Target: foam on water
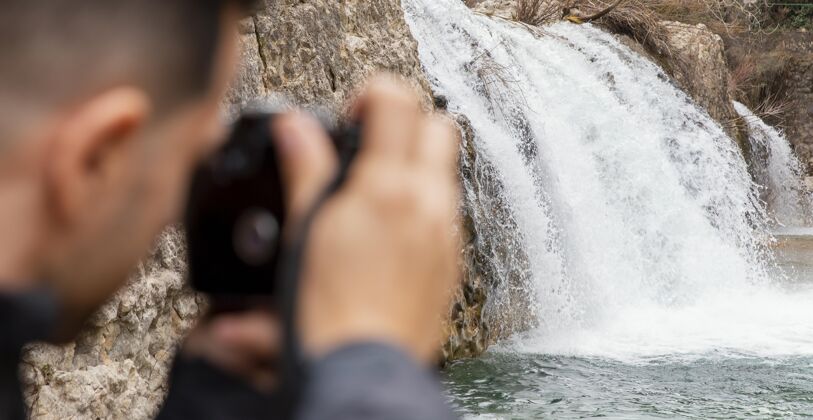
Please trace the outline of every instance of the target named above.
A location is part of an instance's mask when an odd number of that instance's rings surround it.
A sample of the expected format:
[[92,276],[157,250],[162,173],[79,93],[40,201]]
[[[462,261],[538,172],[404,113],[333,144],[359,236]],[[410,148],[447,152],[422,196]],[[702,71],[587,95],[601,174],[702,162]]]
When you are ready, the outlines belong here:
[[[500,189],[484,187],[466,194],[497,194],[509,207],[527,258],[538,327],[503,345],[513,351],[600,356],[629,360],[658,356],[710,353],[813,354],[813,305],[806,305],[813,293],[805,291],[784,292],[776,285],[778,274],[767,246],[769,220],[739,150],[721,127],[670,81],[661,69],[621,44],[616,38],[592,26],[561,23],[533,32],[519,25],[473,13],[458,0],[403,0],[407,20],[418,42],[421,59],[436,93],[448,97],[450,111],[467,115],[472,124],[480,160],[496,168]],[[487,217],[474,223],[501,223]],[[489,299],[500,300],[499,286]]]
[[525,336],[520,335],[503,347],[513,350],[530,353],[559,354],[610,358],[633,363],[657,360],[693,360],[699,357],[779,357],[813,354],[813,304],[813,290],[787,292],[759,289],[722,293],[699,297],[693,304],[671,308],[654,304],[632,305],[621,309],[611,317],[590,327],[541,337],[532,334]]

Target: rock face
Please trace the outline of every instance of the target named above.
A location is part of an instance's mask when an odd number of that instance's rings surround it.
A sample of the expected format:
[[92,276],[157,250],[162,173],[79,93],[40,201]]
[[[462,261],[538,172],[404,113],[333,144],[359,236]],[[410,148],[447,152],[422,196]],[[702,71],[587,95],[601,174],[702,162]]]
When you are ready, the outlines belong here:
[[527,291],[532,289],[532,274],[527,253],[522,242],[522,234],[511,210],[502,198],[505,187],[497,170],[484,154],[475,145],[476,139],[469,120],[464,115],[457,115],[456,119],[462,131],[460,158],[460,173],[464,194],[461,211],[462,223],[462,241],[461,263],[464,268],[463,284],[451,311],[448,339],[444,347],[444,353],[449,360],[480,355],[491,343],[507,337],[516,332],[525,331],[536,325],[537,320],[536,307]]
[[376,0],[343,2],[321,1],[300,2],[276,0],[265,0],[259,12],[242,25],[245,67],[234,93],[230,99],[232,103],[243,104],[247,101],[273,92],[286,95],[295,105],[316,104],[338,111],[370,75],[382,71],[399,74],[413,82],[417,89],[423,93],[426,105],[430,104],[430,92],[418,58],[416,43],[408,29],[399,2],[394,0]]
[[702,107],[707,110],[710,116],[722,124],[726,130],[739,144],[742,150],[747,152],[748,148],[747,130],[739,123],[740,119],[733,106],[729,90],[729,75],[722,38],[711,31],[704,24],[692,25],[676,22],[662,22],[661,25],[666,35],[665,39],[670,49],[671,57],[665,58],[669,63],[668,70],[674,78],[694,99]]
[[515,0],[483,0],[469,3],[471,8],[476,11],[490,16],[492,15],[507,19],[511,19],[515,16],[516,2]]
[[[393,0],[380,0],[349,2],[316,1],[285,7],[283,1],[267,0],[262,10],[242,25],[243,63],[238,82],[228,100],[235,108],[272,93],[285,95],[289,102],[302,106],[316,105],[340,114],[344,105],[351,99],[369,76],[384,71],[401,75],[412,84],[422,96],[424,107],[431,108],[434,101],[418,57],[417,46],[404,19],[400,2]],[[467,269],[445,325],[447,339],[443,346],[444,360],[478,355],[486,349],[488,329],[484,327],[482,317],[486,296],[485,285]],[[463,259],[463,267],[469,267]]]
[[[33,419],[100,419],[113,418],[146,419],[154,415],[165,394],[168,369],[178,342],[205,309],[205,301],[184,285],[185,262],[182,235],[173,228],[161,237],[154,253],[133,275],[129,285],[100,310],[75,342],[63,346],[33,345],[26,354],[22,372],[27,384],[26,394]],[[395,72],[410,80],[421,93],[427,108],[431,107],[432,98],[419,61],[416,43],[409,32],[398,0],[314,1],[265,0],[257,14],[241,23],[240,33],[243,50],[243,61],[239,76],[226,101],[227,107],[234,111],[256,98],[278,93],[286,96],[295,105],[315,104],[339,112],[369,75],[381,71]],[[447,357],[476,355],[484,349],[486,329],[479,326],[485,295],[480,283],[459,289],[447,330],[450,338],[444,348]]]
[[806,165],[809,174],[813,174],[813,37],[809,37],[809,41],[801,47],[799,51],[794,53],[787,80],[789,96],[792,104],[786,119],[786,135],[799,156]]
[[28,384],[27,393],[31,416],[38,419],[121,418],[145,419],[153,417],[165,392],[168,364],[173,357],[178,340],[193,325],[205,306],[205,301],[185,287],[183,277],[185,257],[180,232],[171,228],[160,237],[154,252],[147,261],[139,266],[127,287],[120,292],[91,319],[86,329],[74,342],[64,346],[34,345],[27,351],[22,368],[23,376]]

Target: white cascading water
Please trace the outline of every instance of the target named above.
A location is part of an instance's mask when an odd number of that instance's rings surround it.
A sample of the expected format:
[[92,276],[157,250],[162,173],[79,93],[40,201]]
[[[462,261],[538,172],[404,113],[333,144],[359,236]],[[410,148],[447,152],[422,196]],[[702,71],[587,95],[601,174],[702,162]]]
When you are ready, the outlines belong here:
[[750,133],[750,145],[755,156],[754,173],[757,182],[764,187],[763,196],[773,222],[778,226],[786,229],[810,225],[811,208],[813,210],[813,198],[803,183],[803,171],[801,163],[793,152],[789,143],[781,132],[765,123],[743,104],[734,101],[734,106],[739,115],[747,122]]
[[[402,0],[408,22],[419,45],[420,57],[436,94],[447,97],[449,111],[467,116],[472,125],[479,164],[493,167],[500,187],[467,185],[466,195],[497,194],[508,207],[526,258],[538,325],[531,331],[517,336],[501,347],[520,352],[598,356],[629,360],[668,355],[705,354],[712,351],[742,354],[813,354],[813,292],[785,292],[775,285],[777,276],[768,245],[768,219],[741,154],[722,128],[671,82],[661,69],[620,43],[615,37],[589,25],[561,23],[538,30],[472,12],[459,0]],[[503,223],[487,214],[475,219],[474,224]],[[489,299],[500,300],[498,287]],[[496,273],[509,272],[511,267],[496,268]],[[496,257],[491,264],[510,264]]]

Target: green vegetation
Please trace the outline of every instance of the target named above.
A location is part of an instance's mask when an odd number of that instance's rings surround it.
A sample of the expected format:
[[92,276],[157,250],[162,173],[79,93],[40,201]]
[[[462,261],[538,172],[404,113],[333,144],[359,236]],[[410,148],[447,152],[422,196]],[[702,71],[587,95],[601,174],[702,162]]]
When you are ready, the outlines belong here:
[[813,30],[813,3],[801,2],[787,2],[783,3],[778,3],[774,4],[774,13],[780,17],[782,24],[789,28]]

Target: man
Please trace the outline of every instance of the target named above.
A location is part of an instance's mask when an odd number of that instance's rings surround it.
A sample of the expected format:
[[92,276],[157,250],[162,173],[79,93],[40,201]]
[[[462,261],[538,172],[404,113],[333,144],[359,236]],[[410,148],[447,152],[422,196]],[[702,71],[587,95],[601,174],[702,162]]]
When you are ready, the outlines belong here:
[[[191,171],[200,159],[220,144],[224,136],[218,110],[237,60],[236,26],[246,0],[4,0],[0,10],[0,261],[0,402],[0,418],[19,418],[25,416],[15,370],[22,345],[33,340],[64,340],[73,338],[85,319],[118,289],[161,229],[179,217]],[[437,383],[426,367],[432,363],[439,340],[439,323],[456,273],[456,244],[450,228],[456,210],[455,135],[447,122],[421,114],[415,97],[389,77],[370,83],[354,108],[363,124],[362,149],[344,187],[317,213],[306,250],[297,324],[307,359],[309,381],[295,416],[302,419],[451,418]],[[276,389],[278,368],[273,363],[280,347],[275,320],[263,311],[216,318],[198,327],[184,345],[163,417],[239,418],[241,402],[262,403],[262,392]],[[325,133],[314,120],[297,113],[278,119],[272,129],[281,158],[290,221],[300,219],[332,176],[337,164]],[[216,392],[207,392],[201,378],[213,381]],[[196,369],[191,361],[203,361],[210,369]]]

